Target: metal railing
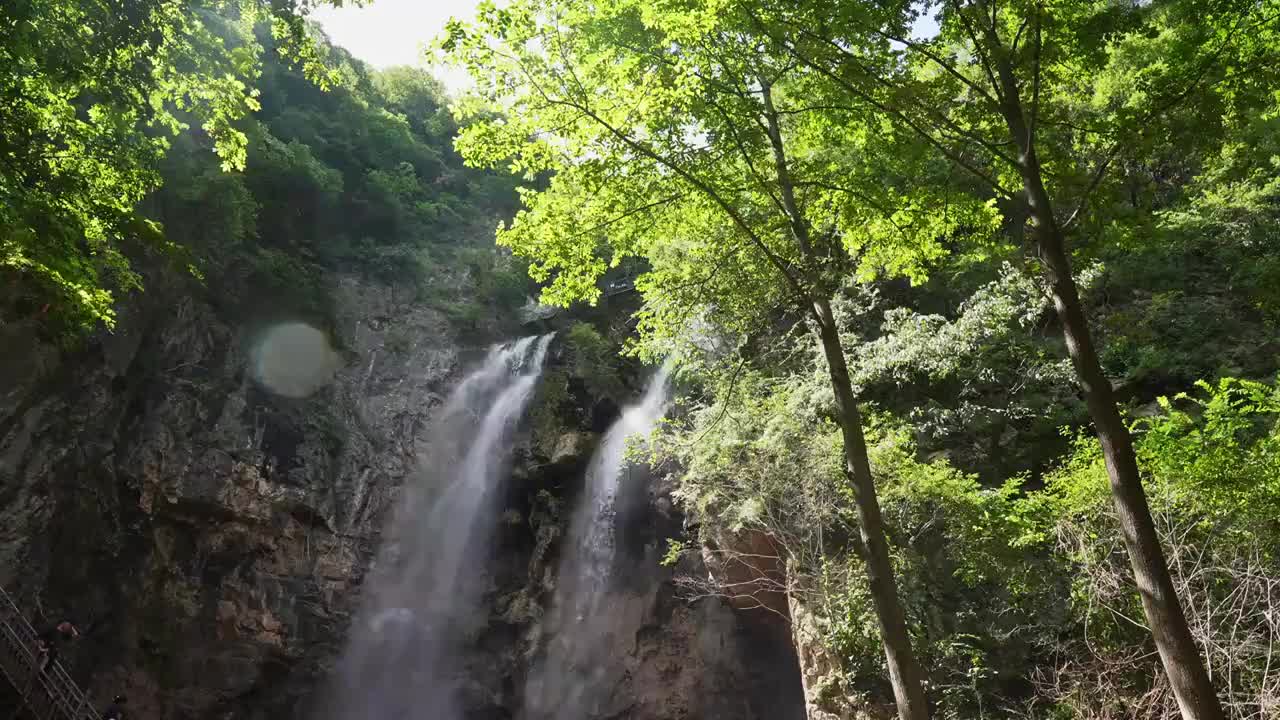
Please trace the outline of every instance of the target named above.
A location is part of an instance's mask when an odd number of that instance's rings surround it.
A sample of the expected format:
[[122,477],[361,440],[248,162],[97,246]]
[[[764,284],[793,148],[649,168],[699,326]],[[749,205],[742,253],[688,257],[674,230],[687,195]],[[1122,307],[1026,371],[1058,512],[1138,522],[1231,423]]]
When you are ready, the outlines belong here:
[[37,633],[4,590],[0,587],[0,672],[12,687],[34,720],[99,720],[99,714],[60,663],[55,658],[41,671],[37,640]]

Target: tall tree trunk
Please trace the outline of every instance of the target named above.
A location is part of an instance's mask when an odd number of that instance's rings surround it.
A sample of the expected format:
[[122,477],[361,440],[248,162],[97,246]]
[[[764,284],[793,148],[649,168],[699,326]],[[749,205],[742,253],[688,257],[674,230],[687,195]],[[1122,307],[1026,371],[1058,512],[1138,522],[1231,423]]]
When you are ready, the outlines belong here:
[[828,366],[843,443],[846,475],[854,489],[860,529],[862,554],[900,720],[927,720],[928,710],[922,680],[922,671],[914,655],[902,607],[899,599],[881,512],[868,458],[860,417],[842,347],[829,302],[823,298],[814,302],[820,338]]
[[1148,623],[1167,676],[1182,713],[1187,720],[1223,720],[1225,716],[1203,664],[1173,584],[1149,508],[1130,434],[1118,409],[1110,382],[1101,366],[1071,270],[1062,229],[1057,222],[1035,149],[1034,127],[1030,127],[1006,51],[991,25],[984,32],[999,75],[1001,111],[1019,155],[1017,159],[1039,255],[1049,275],[1052,299],[1064,333],[1066,344],[1102,449],[1121,530]]
[[[829,370],[842,436],[846,475],[854,489],[862,543],[861,549],[900,720],[928,720],[928,709],[922,681],[923,674],[914,654],[898,594],[876,490],[870,467],[861,421],[838,331],[828,297],[821,294],[822,284],[810,280],[814,316]],[[770,82],[763,75],[759,79],[768,137],[773,150],[780,199],[794,240],[812,270],[817,265],[809,225],[796,200],[778,112],[774,106]]]
[[1187,720],[1221,720],[1225,717],[1188,625],[1167,566],[1145,494],[1130,435],[1117,408],[1110,383],[1101,367],[1071,273],[1060,229],[1053,225],[1044,226],[1038,218],[1036,232],[1040,255],[1050,274],[1052,299],[1063,327],[1066,343],[1100,441],[1111,486],[1114,504],[1144,611],[1166,673],[1182,713]]

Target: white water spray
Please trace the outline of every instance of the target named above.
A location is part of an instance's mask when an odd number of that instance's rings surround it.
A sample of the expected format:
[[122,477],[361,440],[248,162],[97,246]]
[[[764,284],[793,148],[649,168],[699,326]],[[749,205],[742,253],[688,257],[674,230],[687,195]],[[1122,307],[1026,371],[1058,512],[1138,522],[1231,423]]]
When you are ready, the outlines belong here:
[[631,466],[626,454],[629,442],[649,435],[664,414],[669,394],[668,381],[669,368],[665,364],[651,379],[639,403],[626,407],[604,436],[589,465],[585,486],[562,550],[556,589],[549,614],[542,629],[548,644],[544,660],[530,672],[525,691],[526,717],[533,719],[581,720],[593,715],[608,693],[607,677],[617,657],[618,639],[613,637],[608,626],[608,596],[614,584],[613,570],[616,556],[617,498],[621,479]]
[[396,513],[384,536],[384,546],[365,584],[361,610],[354,622],[328,707],[321,714],[333,720],[405,720],[429,717],[435,720],[459,720],[462,716],[454,694],[462,669],[456,660],[467,630],[482,621],[478,568],[488,559],[489,537],[496,525],[495,489],[503,479],[510,463],[512,436],[539,379],[552,334],[492,348],[481,367],[462,380],[435,418],[430,454],[424,461],[421,481],[404,486]]

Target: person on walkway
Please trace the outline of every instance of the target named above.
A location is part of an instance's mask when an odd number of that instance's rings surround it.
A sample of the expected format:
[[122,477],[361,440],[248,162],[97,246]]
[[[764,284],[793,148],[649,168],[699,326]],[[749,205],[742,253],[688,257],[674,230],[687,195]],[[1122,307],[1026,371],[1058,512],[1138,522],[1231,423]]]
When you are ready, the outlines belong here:
[[79,637],[79,629],[72,623],[66,619],[56,624],[48,627],[37,635],[38,665],[39,670],[44,671],[50,663],[56,660],[61,646],[68,644]]
[[117,695],[102,713],[102,720],[124,720],[125,716],[124,707],[127,702],[127,698],[123,695]]

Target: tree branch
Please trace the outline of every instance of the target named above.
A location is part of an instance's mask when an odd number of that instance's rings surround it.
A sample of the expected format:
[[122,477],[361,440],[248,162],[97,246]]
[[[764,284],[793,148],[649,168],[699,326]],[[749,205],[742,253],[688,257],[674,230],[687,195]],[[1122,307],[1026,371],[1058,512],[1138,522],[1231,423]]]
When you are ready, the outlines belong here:
[[1074,210],[1062,225],[1063,232],[1067,231],[1077,223],[1086,207],[1090,198],[1100,185],[1110,164],[1118,153],[1120,146],[1118,142],[1113,144],[1098,165],[1086,190],[1082,193]]
[[569,239],[574,239],[602,230],[628,218],[685,197],[687,193],[676,193],[628,210],[619,215],[568,236]]
[[952,64],[944,60],[929,49],[925,44],[917,43],[909,39],[900,37],[881,31],[873,29],[872,32],[885,38],[899,43],[927,57],[946,72],[957,79],[991,104],[998,106],[998,101],[979,85],[966,77]]
[[1037,127],[1039,108],[1042,66],[1041,59],[1042,52],[1041,15],[1041,9],[1038,3],[1035,8],[1033,66],[1033,88],[1028,129],[1028,146],[1033,143]]
[[1016,196],[1002,186],[991,176],[963,158],[940,141],[904,112],[877,99],[867,92],[841,77],[828,68],[800,52],[796,44],[775,38],[776,41],[796,58],[800,63],[821,74],[842,87],[852,95],[862,100],[881,112],[899,119],[921,138],[958,166],[966,170],[984,183],[997,194],[1007,199],[1016,200]]
[[747,166],[749,172],[761,189],[781,212],[785,214],[786,210],[781,200],[777,197],[769,186],[764,177],[759,171],[736,126],[730,118],[728,113],[709,95],[706,101],[719,113],[725,124],[735,145]]
[[948,0],[956,14],[960,19],[963,26],[973,45],[974,50],[989,81],[996,98],[1003,104],[1004,96],[1001,90],[1001,85],[997,80],[989,59],[982,49],[982,45],[978,40],[977,33],[970,20],[963,10],[958,0]]
[[[1016,161],[1001,150],[998,144],[990,141],[956,123],[943,111],[927,107],[922,110],[927,115],[933,116],[933,122],[948,129],[962,140],[979,145],[998,159],[1013,167],[1017,167]],[[795,28],[798,32],[834,49],[838,56],[857,66],[861,73],[891,93],[897,89],[887,80],[860,62],[856,56],[846,50],[833,40],[816,34],[804,28]],[[886,112],[897,112],[905,119],[905,111],[885,104]],[[786,48],[787,42],[774,38]],[[870,97],[868,92],[864,97]]]
[[670,158],[660,154],[648,146],[615,127],[589,108],[585,103],[575,103],[570,100],[552,98],[520,59],[516,56],[515,61],[531,86],[546,103],[555,106],[566,107],[583,114],[612,136],[637,153],[670,170],[688,182],[716,204],[765,256],[769,263],[775,267],[796,295],[796,300],[808,305],[809,293],[792,273],[786,261],[775,253],[751,227],[741,213],[706,181]]

